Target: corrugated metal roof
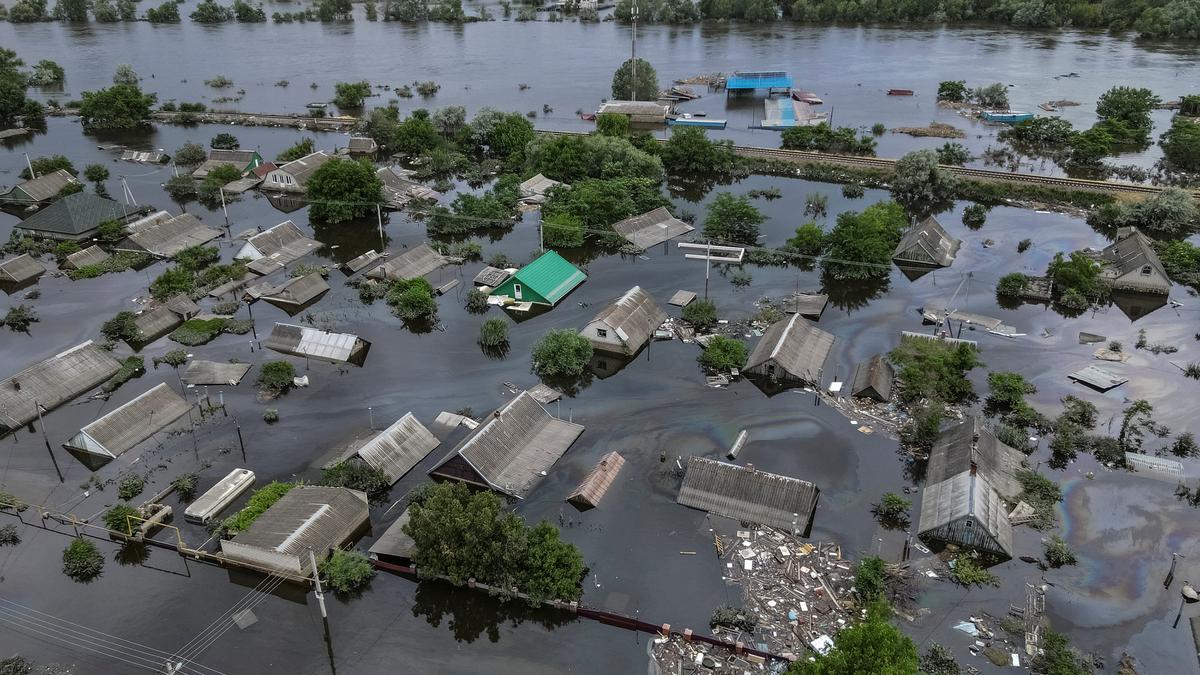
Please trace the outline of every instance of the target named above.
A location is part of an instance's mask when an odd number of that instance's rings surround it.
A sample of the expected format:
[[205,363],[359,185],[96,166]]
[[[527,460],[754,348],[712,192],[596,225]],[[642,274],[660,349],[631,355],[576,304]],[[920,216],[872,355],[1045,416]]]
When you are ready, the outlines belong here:
[[271,334],[264,343],[266,347],[284,353],[326,360],[333,362],[351,362],[356,360],[370,344],[355,335],[331,332],[290,324],[276,323]]
[[517,281],[544,298],[552,304],[556,303],[587,278],[585,274],[553,250],[548,250],[535,260],[519,270],[514,276]]
[[567,501],[583,506],[596,507],[613,483],[625,462],[624,458],[614,450],[603,456],[600,461],[568,497]]
[[685,307],[697,298],[697,293],[685,290],[679,290],[669,299],[668,304],[681,307]]
[[166,162],[168,158],[164,152],[158,151],[147,151],[125,150],[121,156],[121,160],[139,163],[157,164]]
[[330,287],[320,272],[314,272],[304,276],[292,278],[262,294],[261,299],[286,308],[296,308],[304,306],[323,294],[329,291]]
[[325,559],[332,548],[339,547],[355,533],[369,523],[369,508],[366,493],[345,488],[301,485],[293,488],[257,518],[247,530],[235,536],[232,542],[237,546],[223,547],[223,553],[232,558],[246,558],[237,548],[260,549],[299,559],[300,570],[304,573],[311,571],[307,552],[313,548],[318,560]]
[[1128,378],[1124,377],[1119,374],[1095,365],[1089,365],[1084,368],[1072,373],[1068,377],[1073,380],[1086,384],[1101,391],[1107,391],[1128,382]]
[[977,472],[982,475],[1004,496],[1016,497],[1023,489],[1015,476],[1025,456],[1015,449],[1002,443],[978,416],[969,416],[961,422],[942,431],[930,452],[926,478],[926,484],[940,482],[975,467]]
[[695,228],[687,223],[674,217],[665,207],[660,207],[651,211],[622,220],[612,225],[613,229],[620,235],[641,249],[648,249],[678,236],[692,232]]
[[85,266],[96,265],[102,263],[110,257],[108,253],[102,249],[97,245],[92,245],[67,256],[62,266],[65,269],[78,269]]
[[519,186],[519,192],[522,197],[544,196],[553,188],[563,185],[563,183],[546,177],[539,172],[538,174],[522,182]]
[[351,137],[348,142],[347,148],[350,152],[359,153],[373,153],[379,148],[377,143],[372,137]]
[[379,253],[372,249],[342,264],[343,270],[350,274],[356,273],[369,266],[381,257]]
[[[650,339],[654,331],[667,319],[667,314],[657,303],[651,295],[639,286],[634,286],[616,301],[599,312],[588,326],[598,322],[608,327],[625,345],[627,354],[634,354]],[[585,328],[586,337],[593,337],[592,333]]]
[[23,230],[73,236],[80,236],[95,230],[104,221],[124,219],[124,212],[118,202],[85,191],[67,196],[52,203],[20,223],[16,227]]
[[409,412],[389,427],[372,438],[357,449],[357,454],[368,464],[384,472],[392,483],[396,482],[415,466],[439,445],[440,441]]
[[162,383],[81,429],[79,433],[67,442],[64,447],[102,456],[116,457],[126,452],[186,414],[190,408],[189,404],[166,384]]
[[306,236],[293,221],[288,220],[248,238],[247,242],[236,256],[256,261],[262,258],[269,258],[271,262],[281,265],[286,265],[322,247],[321,243]]
[[20,284],[39,277],[46,272],[46,267],[39,261],[27,254],[23,254],[16,257],[0,263],[0,282]]
[[[47,174],[20,183],[7,195],[3,196],[0,201],[19,203],[34,203],[48,200],[56,196],[62,189],[71,184],[78,184],[79,182],[72,174],[64,169],[59,169]],[[18,190],[24,194],[24,198],[12,193]]]
[[796,314],[815,321],[820,318],[828,303],[829,296],[825,294],[803,293],[795,293],[784,301],[784,309],[787,313]]
[[726,89],[731,90],[774,89],[790,89],[793,84],[792,77],[785,71],[737,71],[726,80]]
[[1152,245],[1152,241],[1136,228],[1129,228],[1120,232],[1118,240],[1104,249],[1101,254],[1101,261],[1112,269],[1111,276],[1118,277],[1133,273],[1139,273],[1143,267],[1148,266],[1155,270],[1165,283],[1165,288],[1169,290],[1170,284],[1166,271]]
[[819,490],[813,483],[785,476],[700,457],[689,457],[687,470],[676,501],[681,504],[745,522],[767,525],[790,531],[796,530],[803,533],[808,530],[816,506]]
[[252,365],[245,363],[238,363],[218,362],[202,360],[194,360],[189,362],[182,378],[184,383],[192,385],[221,385],[236,386],[245,376]]
[[0,425],[14,430],[38,418],[35,401],[47,412],[104,382],[119,370],[121,365],[108,351],[88,341],[25,369],[0,383]]
[[434,271],[447,264],[446,258],[426,244],[421,244],[369,271],[367,276],[376,279],[401,280],[421,277]]
[[310,154],[278,167],[279,171],[289,174],[294,178],[297,184],[303,186],[315,171],[333,158],[321,150]]
[[133,343],[137,344],[145,344],[167,334],[183,323],[185,319],[166,305],[159,305],[141,312],[134,320],[136,326],[140,335]]
[[226,149],[211,149],[208,154],[208,159],[213,160],[230,163],[236,163],[243,167],[248,164],[254,161],[257,154],[254,150]]
[[415,541],[402,530],[410,520],[411,514],[407,507],[395,521],[369,548],[369,553],[377,557],[382,556],[405,559],[411,559],[416,550]]
[[867,361],[859,364],[856,369],[851,388],[851,396],[864,396],[887,402],[890,398],[894,374],[893,366],[880,354],[876,354]]
[[992,484],[981,474],[973,474],[970,470],[960,472],[935,483],[927,483],[923,491],[921,512],[918,531],[921,537],[981,550],[996,555],[1012,557],[1012,525],[1008,518],[1006,505]]
[[772,361],[793,378],[815,383],[819,381],[823,366],[828,357],[835,339],[833,335],[815,327],[798,314],[771,325],[755,346],[748,359],[745,370],[753,371]]
[[[541,477],[567,450],[584,430],[583,426],[555,418],[551,415],[524,390],[494,413],[443,460],[442,464],[456,455],[460,456],[495,489],[506,494],[521,498],[525,497]],[[437,474],[438,468],[430,472]]]
[[911,228],[903,235],[892,256],[894,260],[936,265],[946,267],[952,264],[961,245],[961,241],[950,236],[934,217],[930,216]]

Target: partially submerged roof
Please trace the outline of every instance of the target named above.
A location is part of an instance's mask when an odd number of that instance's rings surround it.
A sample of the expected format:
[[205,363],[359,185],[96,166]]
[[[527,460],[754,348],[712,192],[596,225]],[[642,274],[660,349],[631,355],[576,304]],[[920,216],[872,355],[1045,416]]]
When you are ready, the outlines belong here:
[[1068,377],[1073,380],[1083,383],[1101,391],[1107,391],[1128,382],[1128,378],[1124,377],[1119,374],[1095,365],[1089,365],[1082,369],[1072,373]]
[[59,169],[54,171],[20,183],[6,193],[0,194],[0,202],[23,203],[34,204],[48,200],[58,195],[61,190],[71,184],[78,184],[79,182],[72,174],[64,169]]
[[34,401],[44,410],[48,411],[74,398],[107,380],[119,370],[121,365],[108,351],[88,341],[27,368],[0,383],[0,428],[15,429],[39,418]]
[[784,301],[784,309],[787,313],[796,314],[815,321],[819,320],[828,303],[829,298],[828,294],[806,293],[796,293]]
[[599,114],[619,114],[634,117],[665,118],[669,111],[669,106],[650,101],[633,101],[611,100],[601,104],[598,111]]
[[817,501],[819,490],[813,483],[790,477],[710,459],[694,456],[689,458],[687,469],[677,499],[680,504],[746,522],[770,526],[803,534],[809,529]]
[[934,217],[929,216],[904,233],[892,256],[894,260],[913,263],[946,267],[952,264],[961,245],[961,241],[950,236]]
[[509,278],[510,274],[507,270],[500,268],[491,266],[487,266],[476,275],[473,282],[475,285],[486,286],[494,288]]
[[63,268],[72,270],[102,263],[110,257],[109,254],[97,245],[94,244],[90,246],[67,256],[62,266]]
[[1004,496],[1016,497],[1022,489],[1016,475],[1024,456],[1017,450],[999,441],[991,429],[986,426],[981,418],[969,415],[965,420],[942,431],[930,452],[929,461],[925,479],[927,486],[950,478],[964,471],[974,472],[984,476],[990,484]]
[[567,501],[580,506],[593,508],[597,506],[616,478],[625,462],[624,458],[615,451],[605,454],[598,463],[568,497]]
[[634,286],[613,303],[604,308],[593,318],[592,323],[600,322],[608,326],[625,345],[628,353],[635,353],[652,337],[655,330],[667,319],[667,315],[650,294],[639,286]]
[[15,284],[22,284],[37,278],[46,272],[46,268],[41,262],[27,254],[23,254],[16,257],[0,263],[0,283]]
[[968,471],[962,471],[936,483],[927,484],[923,491],[918,532],[923,539],[949,543],[982,551],[991,555],[1012,558],[1012,526],[1008,516],[1007,506],[995,488],[985,476]]
[[382,471],[393,484],[399,480],[439,445],[440,441],[409,412],[383,431],[368,440],[355,450],[355,453],[371,466]]
[[206,226],[194,215],[186,212],[166,220],[144,220],[128,225],[129,235],[119,248],[129,249],[147,252],[159,257],[172,257],[187,248],[204,244],[221,236],[221,231]]
[[651,211],[622,220],[612,225],[613,229],[620,235],[639,248],[647,249],[676,237],[693,231],[694,227],[672,216],[670,212],[664,207],[659,207]]
[[524,390],[487,418],[474,432],[452,451],[430,473],[437,476],[478,484],[518,498],[524,498],[545,473],[567,450],[584,430],[583,426],[553,417]]
[[343,263],[341,266],[344,271],[349,274],[354,274],[369,266],[381,257],[379,253],[372,249],[354,258]]
[[519,194],[524,198],[529,198],[546,197],[548,192],[554,188],[563,185],[563,183],[549,178],[540,173],[522,182],[519,186]]
[[385,205],[391,208],[401,208],[413,200],[426,200],[437,201],[443,194],[409,178],[412,173],[398,166],[386,166],[377,169],[376,174],[383,184],[382,192]]
[[304,185],[314,172],[333,157],[322,151],[317,151],[308,155],[279,166],[277,170],[291,175],[298,185]]
[[222,543],[222,552],[231,558],[245,560],[295,574],[307,574],[311,569],[308,552],[312,548],[318,561],[325,559],[333,548],[338,548],[369,523],[369,507],[365,493],[347,488],[300,485],[293,488],[258,517],[247,530]]
[[95,455],[116,458],[188,413],[189,404],[166,384],[162,383],[86,426],[77,434],[65,443],[64,447]]
[[818,328],[797,314],[773,324],[766,330],[748,358],[745,370],[750,371],[766,366],[771,362],[793,378],[811,382],[818,382],[825,362],[828,357],[835,339],[833,335]]
[[292,324],[276,323],[270,335],[264,344],[268,348],[283,353],[314,358],[334,362],[351,362],[360,365],[365,358],[370,343],[352,334],[335,333]]
[[548,250],[535,260],[519,270],[496,290],[495,294],[516,297],[513,288],[514,284],[521,284],[527,292],[531,291],[551,305],[555,304],[587,278],[584,273],[553,250]]
[[1120,230],[1117,240],[1101,252],[1100,259],[1105,268],[1105,277],[1116,278],[1131,274],[1139,274],[1144,268],[1148,267],[1158,274],[1153,285],[1170,287],[1169,277],[1152,245],[1153,241],[1134,227]]
[[369,137],[351,137],[348,142],[347,149],[353,153],[373,153],[377,151],[379,146],[373,138]]
[[543,383],[540,382],[527,390],[530,395],[543,406],[558,400],[563,396],[561,392]]
[[737,71],[728,78],[725,85],[727,90],[782,89],[791,89],[793,82],[792,77],[785,71]]
[[78,237],[91,232],[98,228],[101,223],[111,220],[123,219],[125,214],[120,204],[115,201],[86,192],[81,192],[70,195],[58,200],[16,225],[18,229],[68,237]]
[[447,264],[446,258],[426,244],[421,244],[369,271],[367,276],[376,279],[401,280],[421,277]]
[[876,354],[867,361],[859,364],[856,369],[851,388],[851,396],[871,398],[883,402],[890,400],[894,374],[894,370],[891,364],[880,354]]
[[256,261],[263,258],[269,258],[271,262],[286,265],[322,247],[321,243],[305,235],[293,221],[288,220],[259,233],[250,236],[236,257]]
[[697,293],[685,290],[679,290],[668,300],[668,304],[681,307],[685,307],[697,298]]
[[378,559],[386,558],[410,560],[416,549],[415,541],[402,530],[411,519],[411,513],[407,507],[400,515],[370,547],[368,551],[372,556]]
[[124,161],[153,164],[164,163],[169,159],[165,152],[157,151],[139,151],[126,149],[122,154],[121,159]]
[[182,376],[182,382],[191,385],[221,385],[236,386],[245,376],[252,365],[245,363],[218,362],[203,360],[192,360],[188,364],[186,369]]
[[262,294],[261,299],[286,309],[304,307],[325,293],[329,291],[330,287],[320,272],[314,272],[307,275],[292,278]]
[[138,330],[139,337],[131,340],[132,344],[139,345],[146,344],[170,332],[183,323],[185,318],[165,304],[161,304],[141,312],[134,318],[134,323]]

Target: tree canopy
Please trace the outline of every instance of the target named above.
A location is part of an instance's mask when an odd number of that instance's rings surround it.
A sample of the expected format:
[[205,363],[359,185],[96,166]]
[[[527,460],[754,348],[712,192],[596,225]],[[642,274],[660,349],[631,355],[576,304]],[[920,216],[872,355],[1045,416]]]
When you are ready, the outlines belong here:
[[105,89],[83,92],[79,112],[82,124],[86,127],[99,129],[116,128],[131,128],[149,123],[152,108],[157,99],[157,95],[143,93],[136,84],[117,84]]
[[916,646],[911,638],[899,631],[888,619],[890,612],[885,602],[877,601],[869,606],[867,619],[843,630],[836,636],[834,646],[825,656],[818,656],[812,661],[802,658],[793,663],[787,675],[860,675],[864,673],[875,675],[911,675],[918,670],[918,655]]
[[368,161],[333,158],[318,168],[309,179],[306,189],[306,196],[311,202],[310,217],[316,221],[327,223],[337,223],[363,217],[374,212],[376,206],[381,200],[382,183],[376,174],[373,165]]
[[957,179],[939,166],[939,159],[937,153],[931,150],[920,150],[905,154],[896,162],[895,173],[891,186],[891,192],[894,199],[907,208],[914,210],[931,207],[951,200],[957,188]]
[[756,245],[759,235],[759,225],[767,220],[746,195],[736,196],[728,192],[720,192],[710,203],[703,230],[704,236],[721,243]]
[[545,377],[575,377],[582,374],[593,354],[592,343],[572,329],[551,330],[537,342],[532,352],[533,370],[539,375]]
[[613,100],[655,101],[659,93],[657,74],[655,70],[647,60],[639,58],[636,61],[636,81],[635,76],[634,59],[626,60],[616,71],[613,76],[611,95]]
[[861,212],[846,212],[838,215],[836,225],[825,237],[828,259],[823,262],[824,270],[837,279],[859,279],[886,278],[890,273],[891,257],[902,235],[907,219],[902,208],[895,202],[882,202],[871,205]]

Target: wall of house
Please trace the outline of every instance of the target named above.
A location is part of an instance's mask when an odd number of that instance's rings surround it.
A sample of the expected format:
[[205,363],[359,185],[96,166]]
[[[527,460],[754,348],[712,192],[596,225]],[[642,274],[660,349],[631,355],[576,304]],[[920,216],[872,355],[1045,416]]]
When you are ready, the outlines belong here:
[[596,349],[620,355],[630,354],[631,348],[617,334],[613,327],[602,321],[591,321],[580,333],[590,341]]

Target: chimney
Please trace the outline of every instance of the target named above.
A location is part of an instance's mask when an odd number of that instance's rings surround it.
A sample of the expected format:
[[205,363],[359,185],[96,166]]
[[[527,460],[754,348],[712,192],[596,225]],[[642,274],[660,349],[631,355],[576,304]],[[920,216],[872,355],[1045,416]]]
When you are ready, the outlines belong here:
[[745,464],[745,468],[752,472],[756,471],[754,464],[750,463]]

